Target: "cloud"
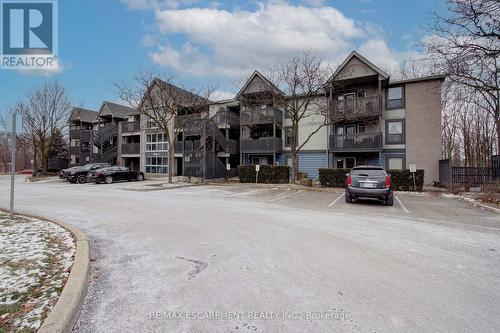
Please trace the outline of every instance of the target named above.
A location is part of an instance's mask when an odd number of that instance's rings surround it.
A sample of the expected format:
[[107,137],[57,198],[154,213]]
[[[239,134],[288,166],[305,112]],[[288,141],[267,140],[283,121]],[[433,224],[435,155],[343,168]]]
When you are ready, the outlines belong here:
[[177,46],[167,42],[150,53],[150,57],[155,63],[173,68],[194,75],[202,76],[213,75],[237,78],[255,68],[268,67],[280,59],[284,59],[302,51],[311,51],[321,54],[329,60],[337,61],[338,57],[353,46],[353,40],[366,38],[366,32],[362,26],[332,7],[308,7],[300,5],[296,6],[285,3],[259,4],[255,11],[235,9],[231,11],[217,8],[197,8],[157,10],[156,15],[159,33],[168,40],[169,37],[182,35],[190,42]]
[[[142,41],[142,45],[149,49],[149,58],[156,64],[193,77],[240,81],[248,76],[255,69],[265,71],[278,62],[285,61],[300,52],[307,51],[316,53],[323,57],[325,63],[335,66],[352,50],[356,49],[376,64],[390,72],[396,72],[400,64],[406,60],[422,56],[407,43],[407,50],[399,51],[388,46],[383,28],[368,21],[358,21],[345,15],[337,9],[327,5],[321,0],[301,0],[298,5],[282,0],[272,0],[261,2],[252,2],[253,6],[243,7],[223,7],[221,3],[216,1],[209,2],[205,7],[188,6],[196,0],[122,0],[131,8],[152,10],[155,15],[154,30],[147,32]],[[359,0],[366,3],[371,1]]]
[[182,6],[195,4],[198,1],[194,0],[121,0],[122,3],[126,4],[129,9],[134,10],[146,10],[150,9],[171,8],[178,8]]
[[63,62],[60,58],[57,63],[57,67],[56,68],[48,69],[31,69],[33,68],[23,69],[21,68],[16,70],[17,73],[28,76],[44,76],[49,77],[54,75],[58,75],[71,68],[73,64],[65,62]]
[[215,90],[210,97],[211,100],[215,101],[219,101],[224,100],[236,98],[235,97],[236,94],[234,92],[230,92],[219,90]]

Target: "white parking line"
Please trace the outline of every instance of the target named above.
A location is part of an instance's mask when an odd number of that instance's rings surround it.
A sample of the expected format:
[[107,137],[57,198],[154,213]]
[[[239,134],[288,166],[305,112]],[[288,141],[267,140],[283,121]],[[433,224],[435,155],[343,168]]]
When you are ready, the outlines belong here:
[[345,193],[343,194],[337,198],[332,202],[327,206],[330,207],[331,207],[343,197],[344,197]]
[[255,190],[251,190],[243,192],[236,192],[229,194],[219,196],[215,196],[212,198],[220,198],[235,197],[248,196],[252,194],[258,193],[263,191],[263,189],[253,189]]
[[304,192],[304,190],[300,190],[293,193],[281,196],[279,196],[273,199],[272,199],[268,201],[272,202],[283,199],[293,196],[299,193]]
[[396,199],[405,213],[407,214],[411,213],[408,210],[404,205],[400,199],[396,196],[395,197]]

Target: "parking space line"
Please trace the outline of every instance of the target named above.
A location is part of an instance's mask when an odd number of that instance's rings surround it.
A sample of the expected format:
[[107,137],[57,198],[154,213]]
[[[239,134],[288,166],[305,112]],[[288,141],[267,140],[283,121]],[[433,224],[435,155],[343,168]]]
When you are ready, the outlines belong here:
[[343,194],[337,198],[332,202],[327,206],[330,207],[331,207],[336,203],[343,197],[344,197],[345,193]]
[[279,196],[268,201],[271,202],[272,202],[283,199],[293,196],[299,193],[304,192],[304,190],[300,190],[293,193],[281,196]]
[[410,213],[407,208],[406,208],[402,202],[399,198],[400,197],[395,196],[396,199],[405,213],[408,214]]
[[234,192],[230,194],[227,194],[219,196],[215,196],[212,198],[223,198],[232,197],[249,196],[247,195],[258,193],[264,191],[261,189],[253,189],[255,190],[251,190],[242,192]]

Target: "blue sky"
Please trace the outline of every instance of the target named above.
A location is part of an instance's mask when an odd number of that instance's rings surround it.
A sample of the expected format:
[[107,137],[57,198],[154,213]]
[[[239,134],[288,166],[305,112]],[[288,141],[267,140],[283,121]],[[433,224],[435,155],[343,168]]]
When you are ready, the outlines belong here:
[[319,53],[327,62],[336,63],[354,48],[385,69],[395,68],[400,61],[420,56],[416,45],[426,34],[423,27],[430,22],[432,11],[441,11],[445,8],[442,0],[421,0],[417,1],[385,0],[230,1],[163,0],[59,0],[59,57],[62,61],[61,71],[50,75],[0,70],[0,113],[5,113],[8,107],[24,97],[29,90],[47,80],[57,80],[67,88],[75,106],[97,109],[103,100],[119,101],[112,82],[128,79],[140,69],[153,69],[159,73],[174,74],[176,79],[186,85],[209,84],[217,89],[220,98],[230,96],[253,69],[264,70],[273,64],[306,49]]

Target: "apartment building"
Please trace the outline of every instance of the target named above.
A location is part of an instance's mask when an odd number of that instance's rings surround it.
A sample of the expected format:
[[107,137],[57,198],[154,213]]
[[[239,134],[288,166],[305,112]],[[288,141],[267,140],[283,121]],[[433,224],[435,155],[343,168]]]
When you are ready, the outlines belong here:
[[[438,179],[438,164],[441,154],[441,86],[444,76],[425,77],[408,80],[391,80],[389,75],[354,50],[344,61],[325,84],[324,93],[318,96],[317,106],[326,106],[329,125],[322,128],[310,138],[298,155],[298,169],[312,178],[318,177],[318,168],[351,168],[357,165],[377,165],[392,169],[403,169],[414,163],[418,169],[425,169],[425,183],[429,184]],[[290,139],[288,129],[291,125],[286,113],[271,103],[243,105],[241,113],[241,134],[240,147],[242,164],[273,164],[291,165]],[[276,87],[260,73],[254,72],[237,96],[237,100],[251,100],[248,96],[264,93]],[[299,124],[298,145],[303,144],[308,136],[324,122],[324,115],[319,114],[305,119]]]
[[70,166],[81,165],[98,162],[105,162],[115,165],[129,166],[133,169],[139,169],[140,165],[140,124],[139,113],[135,110],[129,107],[110,102],[104,101],[98,111],[94,111],[81,108],[73,108],[69,118],[70,129],[69,133],[70,143]]
[[[425,183],[429,184],[438,179],[438,165],[441,154],[441,86],[444,76],[425,77],[406,80],[392,80],[389,75],[354,50],[338,68],[324,86],[324,90],[318,97],[314,107],[328,110],[305,118],[299,125],[298,142],[299,147],[309,138],[298,154],[298,169],[312,178],[318,178],[318,168],[350,168],[357,165],[377,165],[392,169],[403,169],[414,163],[418,169],[425,169]],[[175,175],[209,178],[220,178],[237,175],[237,165],[254,164],[270,164],[291,165],[290,128],[291,122],[285,110],[273,103],[272,95],[282,92],[263,75],[256,70],[248,79],[234,99],[216,102],[203,100],[203,108],[195,110],[181,102],[176,117],[172,118],[170,128],[178,139],[174,149],[175,164],[171,166]],[[130,108],[105,101],[97,112],[78,108],[74,109],[70,117],[71,165],[102,161],[137,168],[149,174],[167,174],[169,146],[165,134],[146,116]],[[147,94],[157,94],[159,89],[183,101],[200,101],[201,97],[158,79]],[[326,116],[328,125],[318,129],[319,125],[325,123]]]

